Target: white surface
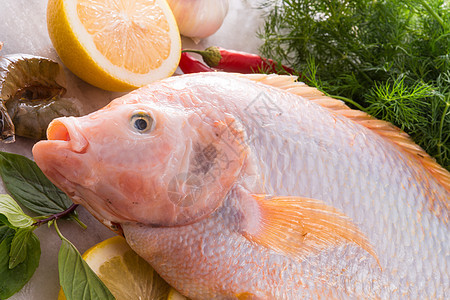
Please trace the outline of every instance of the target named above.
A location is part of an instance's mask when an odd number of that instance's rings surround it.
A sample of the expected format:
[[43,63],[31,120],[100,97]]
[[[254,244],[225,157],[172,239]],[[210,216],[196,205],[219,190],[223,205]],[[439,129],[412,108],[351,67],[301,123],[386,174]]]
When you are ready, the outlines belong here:
[[[47,32],[46,23],[46,0],[0,0],[0,40],[5,44],[0,55],[19,53],[39,55],[58,60],[57,54],[53,48]],[[256,53],[260,42],[256,35],[257,30],[262,22],[260,10],[253,8],[255,1],[235,0],[230,0],[230,9],[222,27],[217,33],[196,45],[189,39],[183,37],[183,44],[185,48],[196,48],[201,49],[213,45],[220,46],[226,48]],[[56,299],[59,288],[57,265],[57,257],[60,241],[53,228],[41,227],[34,232],[40,237],[42,255],[39,267],[30,282],[18,293],[9,299],[31,299],[35,300],[44,299]],[[63,234],[76,245],[79,251],[83,252],[95,244],[113,235],[113,234],[83,209],[79,208],[80,219],[88,226],[88,230],[82,230],[75,222],[58,221]],[[108,92],[96,88],[80,80],[69,71],[65,69],[67,81],[67,96],[76,97],[82,101],[87,112],[95,110],[105,105],[121,94]],[[35,141],[19,138],[15,144],[0,144],[0,151],[17,153],[32,158],[31,149]],[[0,193],[5,193],[4,186],[0,183]]]

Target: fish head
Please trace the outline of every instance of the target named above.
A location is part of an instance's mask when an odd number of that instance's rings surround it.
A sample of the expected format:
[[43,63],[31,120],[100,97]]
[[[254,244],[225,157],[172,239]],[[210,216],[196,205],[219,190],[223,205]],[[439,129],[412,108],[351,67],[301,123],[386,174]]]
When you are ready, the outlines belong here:
[[138,92],[115,100],[102,109],[82,117],[64,117],[53,120],[47,130],[48,140],[38,142],[33,149],[34,159],[46,176],[75,202],[81,204],[105,224],[118,223],[136,223],[157,226],[175,226],[193,223],[213,212],[222,202],[238,176],[245,159],[245,151],[240,151],[241,143],[236,125],[229,126],[229,116],[204,107],[188,108],[183,103],[161,99],[168,95],[155,96],[146,94],[144,101]]

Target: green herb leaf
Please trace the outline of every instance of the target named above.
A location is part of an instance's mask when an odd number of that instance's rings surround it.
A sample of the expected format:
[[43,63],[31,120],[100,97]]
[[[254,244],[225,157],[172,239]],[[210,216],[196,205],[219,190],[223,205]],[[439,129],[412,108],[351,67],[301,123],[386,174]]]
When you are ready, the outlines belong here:
[[366,100],[369,105],[366,110],[370,115],[390,122],[394,124],[399,124],[402,130],[406,130],[413,131],[415,127],[422,126],[427,122],[426,117],[422,115],[429,105],[429,103],[423,100],[432,96],[433,88],[422,83],[418,83],[412,86],[407,86],[404,82],[405,78],[401,77],[392,81],[388,81],[379,84],[375,84],[366,97]]
[[60,283],[67,299],[71,300],[84,299],[115,299],[114,297],[108,289],[82,258],[80,254],[73,244],[64,238],[62,238],[62,243],[58,257],[58,263]]
[[10,236],[12,236],[15,234],[15,230],[11,228],[4,222],[0,219],[0,243],[5,239]]
[[0,299],[4,299],[8,298],[20,290],[31,278],[39,264],[40,254],[41,254],[40,245],[38,238],[33,233],[26,244],[26,258],[13,269],[9,268],[10,253],[13,236],[11,235],[4,239],[0,244]]
[[269,9],[263,29],[259,34],[264,42],[260,49],[262,55],[284,63],[301,72],[309,85],[314,86],[332,97],[346,101],[350,105],[400,127],[444,167],[450,170],[450,89],[447,79],[450,74],[450,6],[448,1],[438,0],[376,0],[331,0],[327,1],[293,0],[288,1],[266,0],[264,6]]
[[20,155],[4,152],[0,152],[0,174],[6,187],[10,194],[22,204],[31,210],[42,215],[49,215],[58,213],[68,208],[72,203],[69,197],[48,180],[36,164],[29,159]]
[[9,264],[9,268],[12,269],[25,260],[27,255],[27,246],[31,238],[37,239],[33,232],[33,228],[19,228],[16,232],[13,238],[10,251],[9,258],[10,256]]
[[32,218],[25,214],[17,203],[9,195],[3,194],[0,197],[0,214],[6,217],[5,221],[4,218],[2,223],[17,228],[23,228],[30,227],[34,222]]

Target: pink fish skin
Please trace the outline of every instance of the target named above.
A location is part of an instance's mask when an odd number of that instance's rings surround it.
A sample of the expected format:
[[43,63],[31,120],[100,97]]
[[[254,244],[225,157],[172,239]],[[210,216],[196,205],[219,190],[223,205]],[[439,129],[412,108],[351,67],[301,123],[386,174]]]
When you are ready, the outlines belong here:
[[107,226],[119,225],[131,247],[157,270],[159,274],[183,294],[193,299],[289,299],[312,298],[419,298],[448,299],[450,295],[450,262],[449,223],[450,175],[392,125],[373,119],[361,112],[354,111],[289,77],[270,75],[241,76],[216,72],[172,77],[137,90],[113,101],[103,109],[80,118],[58,118],[48,127],[48,140],[37,143],[33,149],[35,161],[47,176],[76,202],[81,204]]

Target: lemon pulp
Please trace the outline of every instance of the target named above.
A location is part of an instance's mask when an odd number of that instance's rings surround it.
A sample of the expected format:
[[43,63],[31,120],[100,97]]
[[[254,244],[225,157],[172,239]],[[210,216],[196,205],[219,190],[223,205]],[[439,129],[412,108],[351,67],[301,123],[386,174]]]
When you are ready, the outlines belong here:
[[[152,267],[129,247],[124,238],[120,236],[117,236],[106,240],[92,247],[83,254],[83,258],[108,288],[117,300],[143,299],[154,300],[161,300],[165,299],[172,300],[182,300],[186,298],[180,294],[161,278]],[[62,289],[61,289],[57,300],[62,300],[66,299]]]
[[136,0],[120,1],[98,0],[49,0],[47,11],[47,19],[49,35],[56,50],[62,61],[71,71],[84,80],[94,85],[104,89],[116,91],[126,91],[172,75],[178,64],[181,52],[181,42],[177,25],[169,6],[165,0]]

